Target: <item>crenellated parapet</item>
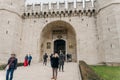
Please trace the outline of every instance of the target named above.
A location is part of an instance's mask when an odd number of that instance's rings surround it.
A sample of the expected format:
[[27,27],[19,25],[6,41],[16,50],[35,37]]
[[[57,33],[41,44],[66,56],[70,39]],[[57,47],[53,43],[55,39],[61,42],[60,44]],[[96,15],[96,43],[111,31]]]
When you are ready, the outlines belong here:
[[90,16],[95,16],[96,12],[95,7],[94,3],[95,5],[95,0],[93,4],[93,0],[92,1],[82,2],[84,1],[80,2],[82,1],[78,2],[79,1],[75,2],[61,2],[57,3],[59,2],[51,3],[44,3],[44,4],[42,3],[38,4],[38,3],[33,5],[33,4],[26,5],[24,12],[22,16],[24,18],[46,18],[61,17],[66,17],[81,16],[87,16],[92,17]]
[[67,11],[69,10],[59,11],[55,11],[41,12],[32,12],[28,13],[30,12],[23,13],[22,17],[25,18],[48,18],[61,17],[67,17],[80,16],[87,16],[92,17],[90,16],[95,16],[96,12],[95,9],[90,9],[92,10],[88,9],[90,10],[71,10]]

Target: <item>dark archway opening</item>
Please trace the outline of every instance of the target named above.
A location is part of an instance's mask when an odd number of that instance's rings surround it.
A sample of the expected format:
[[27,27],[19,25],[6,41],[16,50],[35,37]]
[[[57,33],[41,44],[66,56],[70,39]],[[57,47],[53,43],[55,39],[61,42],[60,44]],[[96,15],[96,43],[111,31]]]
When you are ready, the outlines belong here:
[[57,52],[59,54],[61,51],[64,55],[66,52],[66,41],[62,40],[58,40],[54,41],[54,52]]

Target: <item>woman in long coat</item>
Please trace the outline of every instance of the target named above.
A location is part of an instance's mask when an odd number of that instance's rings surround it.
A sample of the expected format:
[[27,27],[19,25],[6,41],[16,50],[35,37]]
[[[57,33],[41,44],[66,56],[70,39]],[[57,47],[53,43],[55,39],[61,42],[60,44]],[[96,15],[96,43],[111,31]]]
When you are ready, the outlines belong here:
[[24,63],[24,67],[28,66],[28,55],[26,55],[25,58]]
[[59,61],[59,57],[57,53],[53,54],[55,55],[52,55],[51,59],[52,59],[51,63],[52,63],[51,67],[52,66],[53,73],[53,77],[51,78],[56,80],[57,78],[58,71]]

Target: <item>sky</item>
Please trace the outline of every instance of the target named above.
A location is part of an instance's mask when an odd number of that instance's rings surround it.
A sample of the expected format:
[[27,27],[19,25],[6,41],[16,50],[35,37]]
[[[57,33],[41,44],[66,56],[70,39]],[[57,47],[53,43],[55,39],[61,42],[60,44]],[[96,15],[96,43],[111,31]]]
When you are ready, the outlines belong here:
[[[27,5],[28,4],[37,3],[43,2],[44,3],[52,2],[56,2],[58,1],[62,2],[67,1],[65,0],[26,0]],[[73,2],[74,0],[66,0],[72,2],[71,1]],[[76,1],[80,1],[82,0],[78,0]],[[89,0],[85,0],[87,1]]]

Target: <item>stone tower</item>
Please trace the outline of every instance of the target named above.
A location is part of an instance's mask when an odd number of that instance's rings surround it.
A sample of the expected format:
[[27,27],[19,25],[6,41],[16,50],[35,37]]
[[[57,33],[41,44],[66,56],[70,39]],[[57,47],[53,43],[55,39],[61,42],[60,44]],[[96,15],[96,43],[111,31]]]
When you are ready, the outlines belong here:
[[1,61],[3,62],[0,62],[1,63],[7,62],[6,61],[9,56],[7,55],[10,54],[14,51],[14,53],[18,54],[19,52],[20,54],[21,43],[21,39],[22,33],[21,35],[22,27],[23,27],[22,24],[22,17],[21,19],[22,9],[24,4],[24,0],[0,0],[0,16],[1,14],[0,19],[0,45],[1,43],[0,47],[0,51],[1,55],[0,56],[4,56],[5,57],[0,60]]
[[98,50],[100,51],[98,51],[101,56],[102,59],[100,59],[104,62],[110,63],[113,62],[119,63],[120,59],[120,21],[119,23],[120,19],[120,0],[97,0],[96,7],[97,7],[97,11],[98,11],[96,19],[97,21],[97,27],[99,36],[98,37],[99,42],[98,43]]

